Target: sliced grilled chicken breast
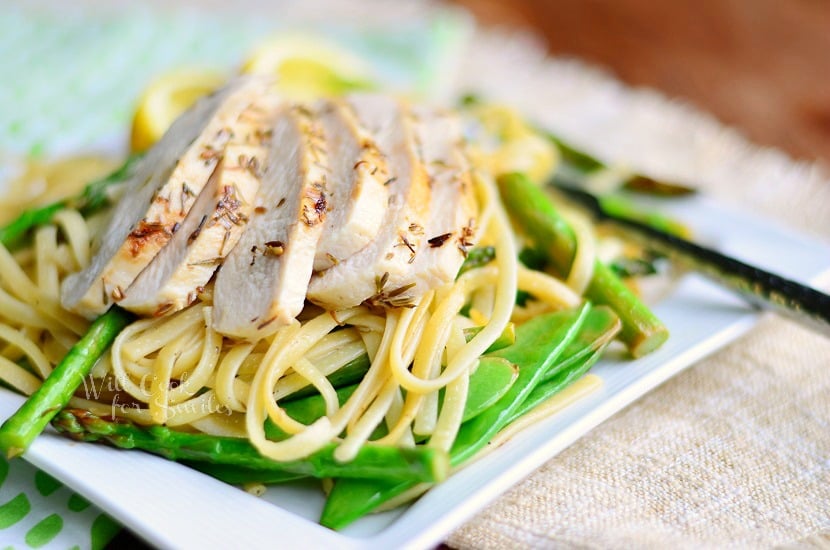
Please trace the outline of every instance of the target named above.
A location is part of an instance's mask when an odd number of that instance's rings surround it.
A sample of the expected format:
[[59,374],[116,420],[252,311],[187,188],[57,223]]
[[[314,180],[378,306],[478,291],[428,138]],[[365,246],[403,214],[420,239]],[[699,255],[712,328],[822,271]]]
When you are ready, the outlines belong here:
[[426,246],[413,263],[412,270],[416,284],[408,294],[417,296],[432,288],[451,282],[455,279],[469,249],[474,243],[477,214],[477,206],[469,164],[464,152],[461,122],[455,114],[446,111],[440,112],[424,108],[415,109],[416,133],[422,146],[421,151],[432,185],[429,220],[425,227]]
[[328,179],[326,191],[329,209],[315,256],[314,270],[319,271],[329,268],[362,249],[377,235],[387,207],[388,193],[385,184],[391,180],[386,163],[372,137],[349,108],[342,101],[328,100],[319,105],[318,112],[326,137],[326,147],[331,167],[331,175]]
[[268,335],[295,318],[303,308],[308,283],[311,276],[315,252],[322,230],[327,209],[325,187],[329,175],[323,133],[312,112],[301,106],[293,106],[279,115],[274,126],[271,147],[256,202],[256,208],[244,234],[224,262],[216,277],[214,291],[214,328],[225,335],[246,339],[254,339]]
[[247,78],[236,81],[217,93],[200,101],[176,121],[160,141],[148,154],[126,184],[122,200],[113,208],[102,239],[94,244],[96,251],[90,265],[84,270],[67,278],[62,287],[62,304],[67,308],[90,318],[101,314],[123,295],[139,274],[176,232],[221,159],[225,145],[230,137],[229,127],[252,101],[266,92],[271,81],[260,78]]
[[179,229],[127,290],[119,305],[137,313],[159,316],[180,310],[193,302],[226,256],[233,248],[243,233],[254,208],[254,200],[260,185],[261,168],[267,162],[271,129],[282,103],[275,95],[262,95],[254,100],[230,127],[231,136],[225,147],[223,158],[199,196]]
[[409,109],[393,98],[368,94],[352,96],[348,101],[358,118],[374,135],[380,151],[386,156],[390,173],[388,206],[377,237],[360,251],[313,277],[308,288],[308,300],[329,309],[340,309],[357,305],[365,301],[379,305],[402,305],[398,297],[408,290],[410,283],[406,281],[416,257],[425,244],[424,228],[428,215],[430,188],[425,168],[417,152],[418,147]]

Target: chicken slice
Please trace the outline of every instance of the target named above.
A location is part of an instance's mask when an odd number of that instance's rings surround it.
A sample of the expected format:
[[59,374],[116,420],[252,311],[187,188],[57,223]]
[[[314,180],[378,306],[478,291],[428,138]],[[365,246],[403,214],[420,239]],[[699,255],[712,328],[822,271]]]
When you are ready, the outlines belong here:
[[233,248],[243,233],[254,208],[255,196],[260,186],[261,168],[267,161],[270,138],[270,131],[282,103],[276,96],[268,94],[256,98],[230,127],[231,136],[225,147],[223,158],[177,232],[129,287],[119,305],[133,312],[158,316],[175,312],[193,303],[222,261]]
[[326,147],[330,159],[331,175],[327,181],[326,193],[329,207],[322,234],[315,256],[314,270],[319,271],[329,268],[359,251],[377,235],[387,207],[388,192],[385,186],[390,178],[386,162],[372,137],[362,125],[350,108],[340,100],[325,100],[318,110],[326,139]]
[[426,247],[416,258],[412,268],[416,286],[402,296],[418,296],[430,289],[454,281],[469,249],[474,243],[477,214],[477,206],[470,168],[464,150],[461,122],[455,114],[420,108],[415,110],[416,124],[416,133],[419,137],[423,159],[432,183],[432,191],[429,220],[425,227]]
[[420,161],[410,110],[394,99],[378,95],[353,95],[348,101],[354,110],[358,119],[372,132],[381,151],[387,159],[390,175],[387,187],[389,194],[388,204],[381,228],[375,239],[358,252],[312,278],[308,292],[309,300],[328,309],[340,309],[357,305],[365,301],[378,305],[401,305],[398,296],[409,288],[407,280],[416,257],[426,244],[423,229],[427,219],[430,196],[430,187],[424,164]]
[[298,104],[280,113],[274,126],[271,147],[263,175],[254,213],[237,245],[226,258],[216,277],[214,291],[214,328],[221,333],[233,337],[253,340],[270,334],[296,317],[303,308],[308,283],[311,276],[315,252],[323,228],[327,208],[325,188],[329,174],[322,130],[311,111]]
[[62,285],[62,304],[68,309],[92,318],[106,311],[112,303],[120,299],[139,274],[176,232],[221,159],[225,145],[230,137],[229,127],[257,96],[264,94],[270,85],[270,79],[248,78],[235,81],[216,93],[200,101],[177,120],[143,160],[126,183],[123,198],[112,210],[101,240],[94,244],[96,251],[90,265],[82,271],[67,278]]

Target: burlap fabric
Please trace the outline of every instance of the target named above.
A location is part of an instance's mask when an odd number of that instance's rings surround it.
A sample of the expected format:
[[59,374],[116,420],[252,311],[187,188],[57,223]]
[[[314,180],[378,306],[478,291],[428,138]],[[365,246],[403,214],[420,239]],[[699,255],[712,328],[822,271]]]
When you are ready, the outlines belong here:
[[[778,318],[766,317],[751,333],[670,381],[613,417],[519,484],[453,534],[446,544],[460,548],[554,547],[558,548],[713,547],[827,546],[830,529],[830,340]],[[830,239],[830,180],[820,168],[796,164],[778,152],[752,147],[734,132],[688,107],[671,103],[652,92],[629,90],[609,77],[574,62],[543,59],[540,49],[526,38],[489,32],[478,34],[478,50],[469,54],[465,76],[491,95],[524,105],[531,115],[610,160],[699,185],[725,201],[736,201],[800,230]]]
[[768,318],[751,334],[713,357],[688,370],[618,414],[536,472],[451,536],[448,545],[461,548],[573,547],[621,548],[642,547],[766,547],[800,541],[830,529],[830,339],[817,337],[788,322]]

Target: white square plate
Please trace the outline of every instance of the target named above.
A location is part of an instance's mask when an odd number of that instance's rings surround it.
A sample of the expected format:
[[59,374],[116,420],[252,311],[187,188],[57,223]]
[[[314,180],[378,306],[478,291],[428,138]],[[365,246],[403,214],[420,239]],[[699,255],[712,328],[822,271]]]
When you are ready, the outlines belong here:
[[[330,548],[425,548],[442,541],[442,537],[545,462],[619,410],[690,365],[738,337],[755,323],[757,314],[732,296],[694,275],[688,275],[655,309],[671,330],[672,336],[661,350],[638,361],[603,359],[592,371],[605,381],[602,388],[560,413],[523,432],[495,452],[436,487],[411,506],[363,519],[339,534],[315,524],[324,499],[318,488],[301,483],[271,488],[264,498],[257,498],[183,466],[149,454],[116,450],[99,445],[76,443],[50,433],[39,437],[24,458],[70,486],[154,545],[166,548],[224,547],[229,548],[317,547]],[[830,274],[830,245],[795,234],[745,213],[737,212],[700,197],[668,201],[660,209],[689,224],[702,239],[735,256],[800,281],[817,283],[820,277]],[[7,418],[21,402],[20,397],[5,391],[0,398],[0,417]]]

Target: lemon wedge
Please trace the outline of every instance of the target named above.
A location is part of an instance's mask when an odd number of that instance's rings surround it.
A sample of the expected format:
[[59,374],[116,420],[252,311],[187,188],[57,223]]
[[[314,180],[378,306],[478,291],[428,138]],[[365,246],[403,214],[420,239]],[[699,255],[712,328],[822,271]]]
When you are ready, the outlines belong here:
[[266,41],[254,50],[242,67],[242,72],[275,75],[278,79],[277,89],[286,97],[296,100],[307,100],[321,97],[341,95],[348,92],[373,88],[374,75],[371,66],[358,56],[347,51],[341,47],[318,36],[298,33],[287,33]]
[[217,89],[226,81],[227,76],[219,72],[203,70],[177,70],[160,76],[152,81],[141,96],[132,122],[131,139],[131,149],[135,152],[146,150],[160,138],[176,118],[186,110],[199,98]]

